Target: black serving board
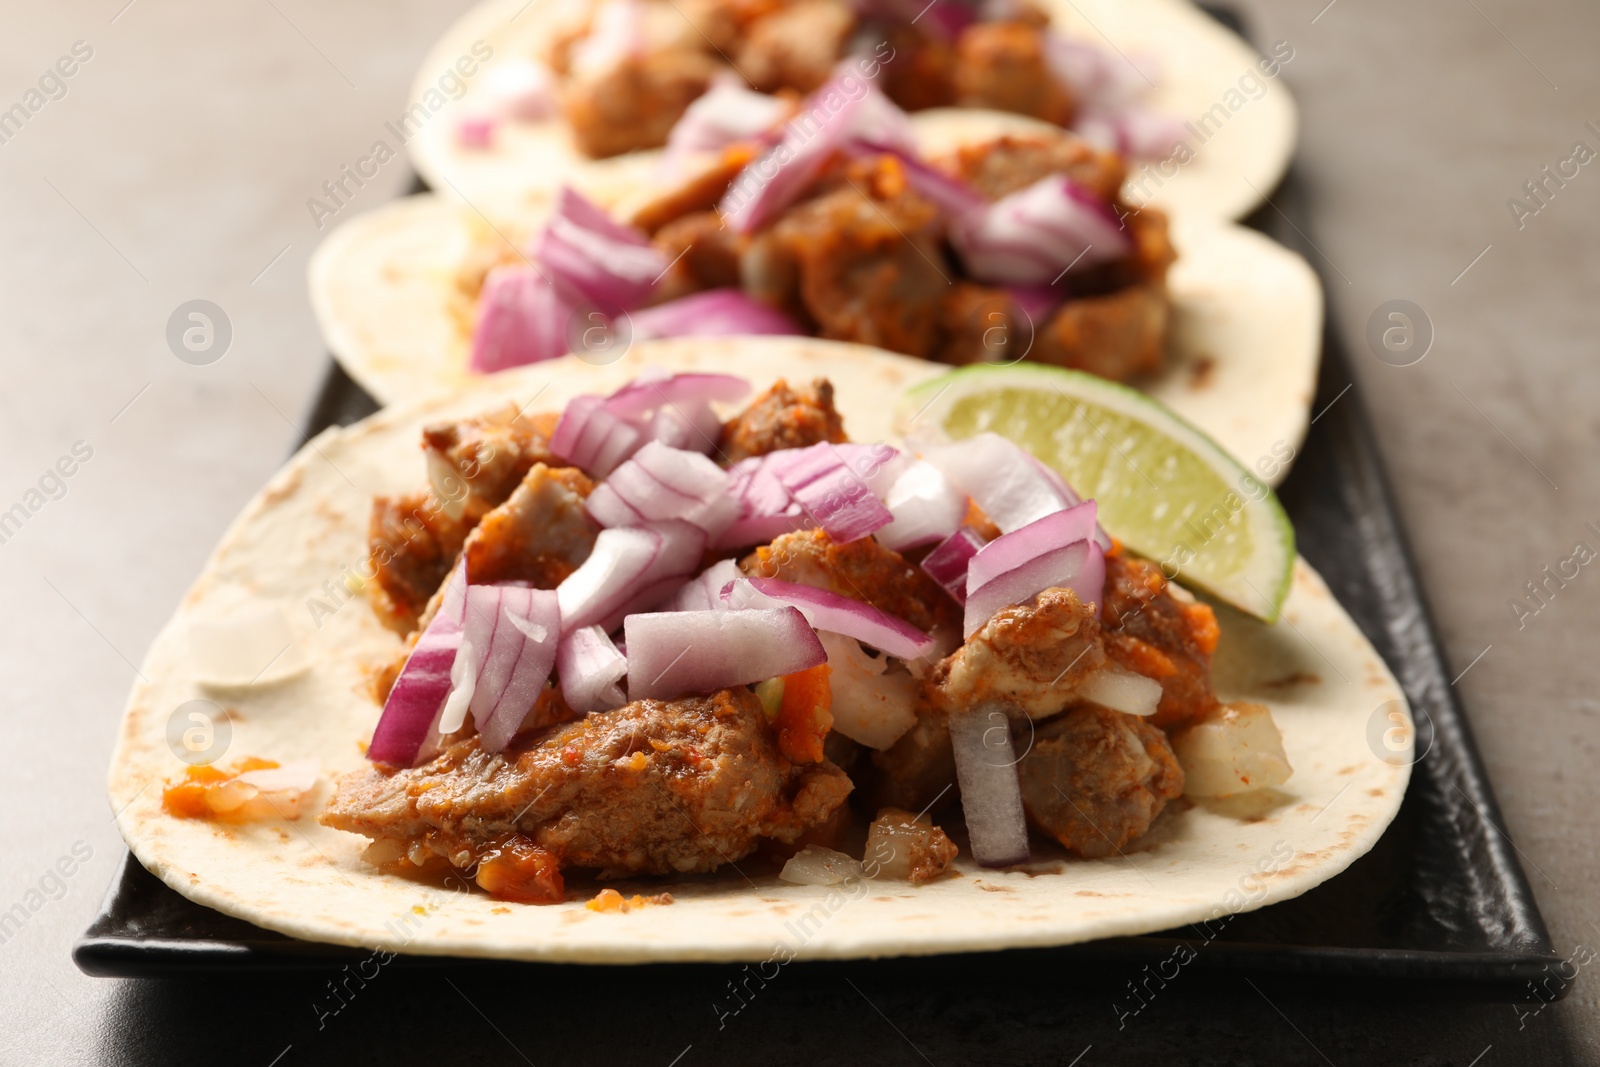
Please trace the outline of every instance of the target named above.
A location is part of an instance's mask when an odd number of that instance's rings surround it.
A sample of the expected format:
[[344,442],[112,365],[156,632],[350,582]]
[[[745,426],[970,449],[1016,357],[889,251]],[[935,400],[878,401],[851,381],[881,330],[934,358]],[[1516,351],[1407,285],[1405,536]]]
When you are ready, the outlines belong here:
[[[871,974],[872,985],[898,984],[927,990],[1016,988],[1036,975],[1056,986],[1093,982],[1127,998],[1119,979],[1137,980],[1192,950],[1184,969],[1348,996],[1419,1000],[1547,1001],[1571,989],[1540,984],[1560,962],[1509,839],[1448,670],[1390,494],[1366,410],[1351,374],[1351,355],[1330,325],[1326,332],[1312,430],[1280,495],[1295,525],[1299,547],[1397,676],[1413,707],[1419,754],[1400,813],[1374,848],[1341,875],[1295,899],[1235,917],[1210,941],[1194,928],[1073,946],[909,959],[789,964],[808,998],[853,997],[838,979]],[[367,951],[296,940],[190,902],[126,856],[95,920],[73,948],[73,959],[85,973],[102,976],[167,977],[295,971],[332,972],[372,956]],[[574,1005],[590,994],[625,1000],[688,984],[721,993],[721,978],[738,973],[730,966],[660,964],[628,969],[403,956],[386,965],[423,973],[513,974],[562,991]],[[1249,223],[1321,267],[1323,261],[1308,240],[1303,185],[1292,172]],[[332,363],[308,420],[306,436],[371,415],[378,404]],[[1213,11],[1223,21],[1238,29],[1227,11]]]

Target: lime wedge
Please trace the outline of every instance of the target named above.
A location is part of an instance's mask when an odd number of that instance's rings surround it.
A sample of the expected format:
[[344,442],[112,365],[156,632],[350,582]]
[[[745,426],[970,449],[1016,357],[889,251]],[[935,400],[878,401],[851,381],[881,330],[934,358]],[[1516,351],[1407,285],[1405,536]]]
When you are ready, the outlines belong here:
[[[1162,565],[1166,574],[1265,621],[1276,621],[1290,586],[1295,553],[1293,528],[1268,484],[1225,453],[1215,442],[1160,403],[1129,388],[1082,372],[1030,364],[1007,366],[973,366],[920,383],[905,394],[896,415],[896,429],[910,440],[932,443],[961,439],[989,430],[1016,442],[1059,472],[1080,495],[1097,500],[1101,525],[1131,550]],[[1262,467],[1286,461],[1286,457],[1262,457]]]

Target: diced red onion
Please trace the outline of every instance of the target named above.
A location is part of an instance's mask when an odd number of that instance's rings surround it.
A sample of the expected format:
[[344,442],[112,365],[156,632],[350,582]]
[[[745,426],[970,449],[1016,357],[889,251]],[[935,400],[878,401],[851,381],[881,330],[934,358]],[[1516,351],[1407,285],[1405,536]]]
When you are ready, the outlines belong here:
[[1133,243],[1112,209],[1063,174],[1054,174],[981,208],[955,218],[948,234],[972,278],[993,283],[1027,285],[1052,283],[1070,268],[1091,266],[1124,258],[1132,252]]
[[986,431],[960,441],[926,449],[923,458],[940,469],[952,485],[972,498],[1002,532],[1010,532],[1078,501],[1058,475],[1014,443],[992,432]]
[[587,497],[586,505],[590,515],[606,527],[637,525],[647,521],[682,519],[700,527],[712,538],[722,533],[739,514],[739,501],[731,495],[729,475],[701,453],[676,449],[651,440],[620,466]]
[[562,638],[558,649],[556,666],[565,702],[571,710],[579,714],[611,710],[628,702],[620,684],[627,674],[627,660],[603,629],[597,626],[588,626],[571,631]]
[[971,559],[985,544],[983,537],[972,526],[962,525],[922,560],[921,568],[943,587],[959,603],[965,604],[967,598],[966,587],[968,567]]
[[1089,113],[1117,110],[1130,104],[1151,90],[1162,78],[1159,61],[1152,56],[1139,54],[1114,54],[1089,42],[1047,30],[1044,39],[1045,59],[1055,76],[1071,88],[1082,112]]
[[1000,537],[984,546],[971,561],[968,568],[968,582],[971,587],[981,586],[1045,553],[1092,537],[1096,527],[1097,504],[1091,500],[1050,514]]
[[781,98],[753,91],[732,80],[718,81],[711,89],[691,103],[669,134],[666,149],[667,156],[674,159],[691,154],[720,151],[733,144],[756,140],[764,136],[786,117],[790,109],[789,103]]
[[563,411],[551,440],[550,447],[553,454],[597,477],[606,477],[646,442],[645,433],[641,428],[607,410],[605,399],[590,394],[573,398]]
[[1120,111],[1085,113],[1074,118],[1074,130],[1086,140],[1124,156],[1142,159],[1164,159],[1173,154],[1185,142],[1188,129],[1181,120],[1136,105]]
[[901,659],[912,660],[925,656],[934,646],[933,638],[904,620],[895,617],[870,604],[823,589],[776,579],[753,577],[735,580],[723,598],[732,610],[788,605],[800,609],[813,628],[848,636]]
[[533,246],[533,253],[572,305],[590,302],[610,313],[635,307],[644,299],[669,265],[665,256],[653,247],[644,232],[618,223],[597,206],[567,187],[561,189],[552,215]]
[[663,610],[676,611],[729,610],[729,606],[723,595],[724,590],[731,584],[744,576],[737,563],[729,558],[713,564],[698,576],[685,583],[663,606]]
[[1026,821],[1017,769],[1018,758],[1012,741],[1008,717],[993,704],[949,715],[949,727],[963,812],[974,859],[984,867],[1001,867],[1026,862],[1030,855]]
[[830,443],[823,442],[804,449],[790,450],[779,464],[769,455],[769,463],[776,467],[774,473],[814,525],[821,527],[835,543],[844,544],[868,536],[891,521],[893,517],[852,467],[852,462]]
[[525,121],[538,121],[552,117],[558,109],[554,77],[546,66],[524,59],[514,58],[497,63],[486,72],[485,86],[489,95],[496,103],[500,112],[509,117]]
[[770,453],[766,455],[747,458],[729,468],[730,494],[739,501],[740,515],[716,542],[719,548],[736,548],[768,542],[783,534],[807,528],[813,525],[776,475],[776,468],[768,462],[769,457],[781,453]]
[[710,405],[701,400],[678,405],[660,407],[651,418],[647,428],[650,438],[670,447],[706,454],[716,447],[722,428],[722,421]]
[[561,624],[556,592],[508,584],[468,586],[463,639],[473,647],[477,670],[469,705],[485,751],[500,752],[517,732],[542,691],[554,665]]
[[461,643],[468,586],[464,558],[451,573],[438,611],[420,636],[389,693],[366,754],[371,761],[405,767],[412,766],[451,690],[450,671]]
[[[1042,590],[1058,587],[1072,588],[1082,604],[1095,604],[1097,614],[1103,595],[1105,577],[1104,556],[1100,546],[1092,541],[1080,541],[1073,544],[1048,550],[979,585],[974,584],[969,568],[967,598],[964,614],[963,636],[968,639],[997,612],[1009,606],[1025,602]],[[985,548],[990,548],[1004,540],[1003,536]]]
[[670,374],[653,368],[646,370],[605,399],[605,408],[613,414],[625,418],[639,418],[664,406],[701,402],[734,403],[744,398],[751,391],[748,381],[738,376],[712,373],[694,373]]
[[937,467],[924,461],[918,461],[905,470],[888,490],[884,503],[894,519],[875,533],[877,540],[886,547],[899,551],[942,540],[951,535],[961,524],[968,507],[966,494],[952,485]]
[[458,144],[465,148],[484,149],[492,145],[499,121],[496,117],[484,115],[466,115],[456,121],[456,137]]
[[740,171],[717,208],[725,223],[739,233],[752,233],[794,201],[812,182],[840,147],[855,137],[866,136],[897,145],[909,143],[905,115],[869,83],[850,73],[830,79],[806,100],[798,115],[786,124],[781,141]]
[[1062,287],[1043,285],[1006,287],[1006,291],[1021,312],[1033,325],[1036,330],[1047,322],[1066,298],[1066,293]]
[[671,337],[714,336],[801,335],[804,331],[786,314],[731,287],[704,291],[630,313],[631,336],[635,341]]
[[687,522],[671,520],[636,526],[617,527],[602,530],[589,557],[556,588],[562,623],[567,631],[598,623],[609,633],[632,608],[655,597],[654,604],[669,597],[676,587],[668,584],[692,573],[706,545],[705,533]]
[[468,362],[469,370],[480,373],[490,373],[507,368],[556,358],[568,352],[567,323],[574,308],[535,267],[524,263],[497,266],[487,274],[478,305],[478,316],[472,339]]
[[826,654],[803,614],[792,606],[774,609],[640,613],[630,614],[623,623],[628,653],[628,694],[630,699],[667,699],[748,684],[804,670],[826,661]]

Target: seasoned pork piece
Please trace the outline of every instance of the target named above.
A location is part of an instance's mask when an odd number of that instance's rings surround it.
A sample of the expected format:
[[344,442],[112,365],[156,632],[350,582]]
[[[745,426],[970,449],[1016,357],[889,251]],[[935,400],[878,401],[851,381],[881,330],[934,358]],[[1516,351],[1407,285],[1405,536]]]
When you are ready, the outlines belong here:
[[797,266],[798,296],[805,312],[825,338],[868,344],[922,358],[932,354],[937,339],[938,301],[951,276],[943,252],[943,219],[939,208],[910,189],[897,162],[883,156],[877,161],[860,161],[843,170],[840,185],[787,211],[772,228],[772,238]]
[[956,52],[953,44],[924,33],[916,26],[896,23],[873,27],[883,34],[894,58],[883,64],[878,85],[892,101],[906,111],[952,106],[956,99]]
[[1106,557],[1107,579],[1102,625],[1106,653],[1115,663],[1160,682],[1164,693],[1152,722],[1161,727],[1173,726],[1208,714],[1218,704],[1211,683],[1211,661],[1221,631],[1211,608],[1167,581],[1158,565],[1130,557],[1118,548]]
[[665,145],[670,130],[692,102],[707,91],[720,67],[714,57],[696,49],[676,48],[652,51],[627,60],[596,76],[573,80],[566,88],[563,103],[565,116],[581,151],[594,159]]
[[992,703],[1004,704],[1010,712],[1039,720],[1057,713],[1074,700],[1073,691],[1079,682],[1105,664],[1101,627],[1091,605],[1082,604],[1071,589],[1053,588],[1042,591],[1023,603],[1003,608],[978,629],[962,647],[939,663],[930,677],[929,698],[949,713]]
[[1053,174],[1063,173],[1103,201],[1116,201],[1126,176],[1125,164],[1113,153],[1099,149],[1073,134],[1063,132],[1002,136],[989,141],[964,146],[938,163],[974,186],[989,199],[994,200],[1024,189]]
[[601,527],[586,512],[584,501],[595,485],[581,470],[569,467],[553,468],[539,462],[530,469],[508,501],[487,514],[466,539],[464,547],[468,576],[473,585],[525,580],[540,589],[553,589],[589,556]]
[[796,389],[781,378],[742,412],[724,425],[719,443],[719,455],[730,465],[744,459],[783,449],[804,447],[823,442],[841,443],[847,440],[840,417],[834,406],[832,384],[825,379],[816,379],[810,386]]
[[870,799],[876,806],[936,811],[957,799],[955,787],[956,773],[947,713],[931,702],[925,701],[919,706],[916,724],[889,749],[871,753],[874,770]]
[[863,601],[926,632],[959,630],[958,606],[926,572],[870,537],[844,544],[834,543],[821,528],[785,534],[743,559],[740,565],[745,574],[782,580],[828,590],[853,599]]
[[1036,334],[1042,325],[1030,322],[1006,289],[962,281],[947,288],[941,298],[939,311],[942,340],[936,356],[940,361],[961,365],[985,362],[1010,362],[1024,357],[1030,350]]
[[[715,159],[648,192],[648,198],[631,206],[627,221],[647,233],[658,237],[668,224],[698,213],[711,213],[711,224],[721,231],[719,237],[731,241],[736,237],[713,211],[732,181],[759,153],[757,145],[750,143],[729,146]],[[713,237],[703,223],[693,234],[698,239],[707,240]],[[680,247],[685,243],[681,237],[676,241]],[[668,254],[676,257],[678,248]]]
[[442,508],[453,516],[474,524],[491,509],[506,501],[535,462],[557,465],[561,462],[549,452],[549,443],[559,419],[558,413],[540,413],[523,417],[514,405],[503,410],[475,418],[430,424],[423,429],[422,441],[430,482]]
[[707,210],[689,213],[662,226],[653,238],[653,246],[672,264],[657,290],[658,299],[669,299],[705,289],[727,287],[737,288],[740,284],[740,259],[738,235],[723,224],[716,212]]
[[742,687],[707,696],[668,701],[640,701],[526,737],[498,755],[484,752],[473,735],[453,742],[432,763],[402,771],[364,770],[342,779],[322,819],[326,825],[406,846],[418,861],[417,846],[464,868],[511,835],[519,835],[567,867],[598,869],[607,876],[709,871],[750,854],[764,837],[788,843],[828,820],[852,789],[848,778],[829,762],[796,768],[782,758],[754,694]]
[[432,493],[419,493],[395,498],[379,497],[373,501],[368,533],[369,563],[375,577],[365,586],[370,605],[385,626],[403,635],[414,630],[421,614],[450,571],[468,533],[468,524],[445,513]]
[[1183,793],[1184,776],[1164,733],[1145,719],[1086,704],[1046,724],[1038,725],[1032,743],[1018,766],[1024,805],[1030,823],[1082,857],[1097,858],[1115,853],[1145,833],[1167,802]]
[[851,6],[841,0],[799,0],[755,21],[750,25],[734,62],[735,68],[747,78],[756,90],[767,93],[788,89],[801,93],[810,93],[827,81],[845,50],[845,46],[856,25],[856,15]]
[[961,106],[986,108],[1023,114],[1063,126],[1072,120],[1074,109],[1074,99],[1068,85],[1053,72],[1045,51],[1046,30],[1019,22],[979,22],[964,29],[956,42],[956,95]]
[[1115,381],[1123,381],[1159,370],[1163,360],[1170,306],[1163,287],[1140,285],[1097,296],[1087,296],[1068,300],[1037,331],[1030,358],[1037,361],[1084,371]]

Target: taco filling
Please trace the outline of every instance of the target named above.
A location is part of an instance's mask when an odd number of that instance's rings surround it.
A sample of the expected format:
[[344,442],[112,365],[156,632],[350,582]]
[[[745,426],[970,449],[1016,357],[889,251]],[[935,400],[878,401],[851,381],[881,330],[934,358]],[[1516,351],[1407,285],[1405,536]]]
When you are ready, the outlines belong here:
[[929,159],[917,154],[904,116],[871,87],[843,79],[829,82],[801,107],[757,136],[687,161],[632,210],[633,226],[618,222],[568,188],[561,191],[553,216],[525,251],[487,241],[464,261],[457,284],[473,334],[468,366],[482,372],[656,336],[803,333],[956,364],[1032,359],[1126,382],[1161,370],[1168,335],[1167,271],[1175,259],[1165,216],[1155,209],[1132,210],[1121,198],[1123,160],[1064,130],[1002,135]]
[[776,384],[725,422],[712,412],[745,401],[749,385],[729,375],[650,373],[608,396],[577,397],[558,415],[524,416],[513,409],[426,428],[423,444],[431,486],[414,496],[375,501],[369,539],[372,607],[406,647],[374,686],[383,708],[367,751],[371,767],[341,779],[320,820],[371,839],[365,859],[391,874],[465,872],[494,897],[536,903],[565,899],[564,871],[603,879],[716,871],[760,853],[794,882],[825,883],[847,868],[918,884],[941,880],[961,850],[988,867],[1027,862],[1033,838],[1087,858],[1109,855],[1141,837],[1190,780],[1216,796],[1284,782],[1290,772],[1266,708],[1218,703],[1209,674],[1219,632],[1213,611],[1100,532],[1094,507],[1026,453],[995,435],[913,451],[849,442],[827,381]]
[[[1045,9],[1028,0],[975,3],[947,0],[933,5],[897,0],[700,0],[682,4],[650,0],[596,0],[552,38],[539,54],[521,57],[500,82],[504,119],[544,119],[557,114],[567,123],[578,150],[594,159],[671,144],[675,125],[715,86],[725,84],[789,99],[811,93],[843,67],[879,81],[888,97],[907,111],[943,107],[981,108],[1016,113],[1082,132],[1121,152],[1155,158],[1170,152],[1182,135],[1182,124],[1151,111],[1141,100],[1162,77],[1149,56],[1124,56],[1055,30]],[[697,109],[698,123],[723,127],[751,122],[751,109],[725,103]],[[485,144],[494,136],[479,117],[459,131],[465,144]]]

